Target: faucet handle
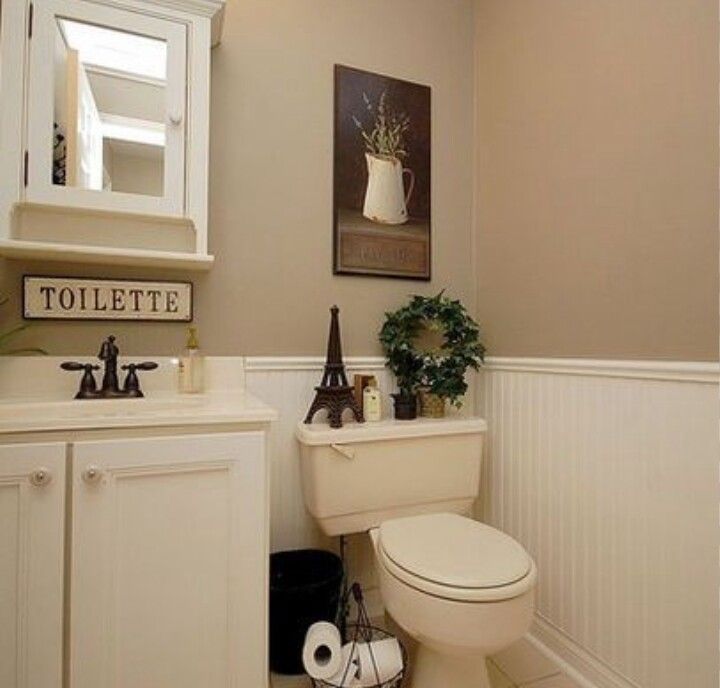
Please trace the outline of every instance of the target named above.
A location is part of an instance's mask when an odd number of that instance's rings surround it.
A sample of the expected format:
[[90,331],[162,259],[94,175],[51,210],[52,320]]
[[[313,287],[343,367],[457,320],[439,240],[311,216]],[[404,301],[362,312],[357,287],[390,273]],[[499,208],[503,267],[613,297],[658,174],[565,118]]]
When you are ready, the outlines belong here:
[[148,371],[158,368],[158,364],[154,362],[143,362],[141,363],[132,363],[121,366],[122,370],[128,371],[124,384],[123,391],[127,396],[139,398],[143,397],[144,395],[140,388],[139,380],[135,371],[141,370]]
[[84,363],[69,361],[60,364],[61,369],[68,371],[88,371],[99,370],[99,366],[88,363]]
[[99,370],[100,366],[89,363],[83,363],[71,361],[67,361],[60,364],[61,369],[72,372],[79,371],[84,371],[80,384],[79,390],[74,399],[88,399],[97,397],[97,386],[93,371]]
[[156,369],[159,367],[159,364],[155,362],[143,362],[139,363],[133,363],[121,366],[121,370],[139,370],[148,371]]

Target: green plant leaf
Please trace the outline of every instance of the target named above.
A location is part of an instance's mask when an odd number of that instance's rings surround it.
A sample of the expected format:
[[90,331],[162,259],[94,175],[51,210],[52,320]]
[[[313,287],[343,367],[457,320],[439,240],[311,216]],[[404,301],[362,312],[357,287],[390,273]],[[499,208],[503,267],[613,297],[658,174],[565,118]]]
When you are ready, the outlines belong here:
[[[433,297],[412,296],[409,304],[393,312],[386,312],[379,338],[386,356],[386,365],[396,377],[401,391],[407,393],[415,392],[419,386],[427,387],[431,392],[449,400],[454,405],[459,407],[462,403],[461,397],[466,393],[468,386],[465,380],[465,374],[468,368],[478,369],[484,361],[485,348],[479,339],[480,333],[478,325],[469,315],[459,300],[452,300],[445,296],[443,291]],[[443,332],[444,342],[439,348],[432,351],[421,351],[416,348],[416,341],[424,326]]]

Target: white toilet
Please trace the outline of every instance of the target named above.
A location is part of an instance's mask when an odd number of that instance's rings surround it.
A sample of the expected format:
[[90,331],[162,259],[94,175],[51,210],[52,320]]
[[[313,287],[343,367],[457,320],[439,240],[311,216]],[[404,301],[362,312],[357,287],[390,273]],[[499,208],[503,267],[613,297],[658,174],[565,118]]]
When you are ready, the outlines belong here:
[[473,418],[406,421],[352,424],[335,431],[324,425],[298,425],[296,435],[301,445],[301,473],[306,506],[326,534],[334,536],[368,531],[372,540],[383,601],[388,613],[419,643],[411,688],[490,688],[484,659],[522,637],[529,627],[533,614],[536,567],[521,545],[502,532],[466,517],[479,493],[484,419]]

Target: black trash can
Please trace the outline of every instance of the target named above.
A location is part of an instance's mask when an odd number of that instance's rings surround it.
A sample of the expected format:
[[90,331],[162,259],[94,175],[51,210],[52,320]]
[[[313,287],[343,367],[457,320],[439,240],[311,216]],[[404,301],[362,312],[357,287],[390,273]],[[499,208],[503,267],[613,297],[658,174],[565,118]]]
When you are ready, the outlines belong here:
[[272,671],[283,674],[303,674],[302,650],[307,629],[314,623],[320,621],[336,622],[342,587],[343,571],[341,559],[334,553],[322,550],[305,549],[301,550],[279,552],[272,554],[270,560],[270,620],[269,639],[270,667]]

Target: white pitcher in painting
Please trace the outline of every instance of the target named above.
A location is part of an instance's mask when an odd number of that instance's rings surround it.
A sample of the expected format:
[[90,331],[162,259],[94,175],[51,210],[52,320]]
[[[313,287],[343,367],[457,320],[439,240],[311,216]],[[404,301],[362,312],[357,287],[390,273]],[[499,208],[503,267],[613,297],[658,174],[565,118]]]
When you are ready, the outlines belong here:
[[[408,221],[407,205],[413,192],[415,180],[413,172],[407,168],[403,168],[402,163],[397,157],[365,152],[368,171],[368,180],[364,203],[363,214],[367,219],[377,223],[391,225],[399,225]],[[404,175],[409,175],[409,183],[407,192],[404,187]]]

